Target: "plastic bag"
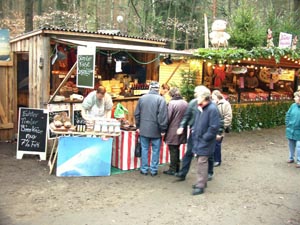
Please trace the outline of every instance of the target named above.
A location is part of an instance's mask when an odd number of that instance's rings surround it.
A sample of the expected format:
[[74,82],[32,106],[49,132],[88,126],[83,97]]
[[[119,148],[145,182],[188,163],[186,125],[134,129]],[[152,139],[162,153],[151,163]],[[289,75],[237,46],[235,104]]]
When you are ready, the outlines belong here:
[[120,103],[118,103],[114,111],[114,118],[118,118],[117,119],[121,118],[125,118],[125,114],[128,114],[128,110]]
[[141,157],[141,148],[140,137],[138,137],[138,140],[135,147],[135,157]]

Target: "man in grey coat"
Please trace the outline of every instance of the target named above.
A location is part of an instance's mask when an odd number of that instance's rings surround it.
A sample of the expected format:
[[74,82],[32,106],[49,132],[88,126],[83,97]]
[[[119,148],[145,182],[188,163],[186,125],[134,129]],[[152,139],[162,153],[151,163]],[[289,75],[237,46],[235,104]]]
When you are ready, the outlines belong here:
[[141,163],[140,173],[143,175],[147,175],[149,170],[148,159],[148,150],[151,141],[152,149],[152,158],[150,166],[150,170],[151,176],[156,176],[158,172],[158,168],[160,151],[161,140],[166,131],[168,126],[168,122],[167,105],[165,99],[159,95],[159,89],[160,87],[158,82],[154,81],[150,83],[149,90],[148,94],[143,95],[139,100],[134,113],[136,126],[140,136],[141,146],[142,150]]

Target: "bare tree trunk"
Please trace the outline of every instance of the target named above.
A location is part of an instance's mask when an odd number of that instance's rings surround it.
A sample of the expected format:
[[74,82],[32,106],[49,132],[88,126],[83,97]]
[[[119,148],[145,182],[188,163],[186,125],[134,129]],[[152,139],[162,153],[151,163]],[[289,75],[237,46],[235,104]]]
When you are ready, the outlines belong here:
[[25,32],[28,32],[33,30],[33,0],[26,0],[25,3]]
[[43,11],[43,0],[38,0],[37,14],[40,15],[42,15]]
[[0,19],[3,19],[4,17],[4,13],[3,15],[4,10],[3,5],[3,0],[0,0]]
[[[190,26],[192,23],[194,13],[195,7],[195,2],[196,4],[195,0],[193,0],[191,8],[191,11],[189,20],[188,25]],[[189,49],[189,32],[186,32],[185,47],[185,49]]]

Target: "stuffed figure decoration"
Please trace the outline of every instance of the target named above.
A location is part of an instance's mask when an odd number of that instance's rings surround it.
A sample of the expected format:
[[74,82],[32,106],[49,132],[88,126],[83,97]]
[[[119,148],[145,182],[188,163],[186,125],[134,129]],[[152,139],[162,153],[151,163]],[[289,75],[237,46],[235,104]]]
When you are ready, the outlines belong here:
[[267,48],[274,47],[273,39],[272,30],[271,28],[268,28],[267,33]]
[[223,47],[227,47],[228,45],[228,40],[230,39],[230,35],[229,34],[225,32],[227,24],[227,22],[223,20],[215,20],[212,25],[212,31],[209,35],[211,44],[215,48]]

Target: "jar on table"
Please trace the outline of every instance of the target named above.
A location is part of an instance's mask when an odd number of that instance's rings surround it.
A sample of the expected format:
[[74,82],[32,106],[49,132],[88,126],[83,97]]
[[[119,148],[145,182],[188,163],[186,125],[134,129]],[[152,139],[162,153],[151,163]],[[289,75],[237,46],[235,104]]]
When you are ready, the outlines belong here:
[[108,131],[108,121],[102,121],[102,125],[101,130],[103,133],[107,133]]
[[101,132],[101,122],[98,120],[96,120],[94,124],[94,131],[97,132]]

